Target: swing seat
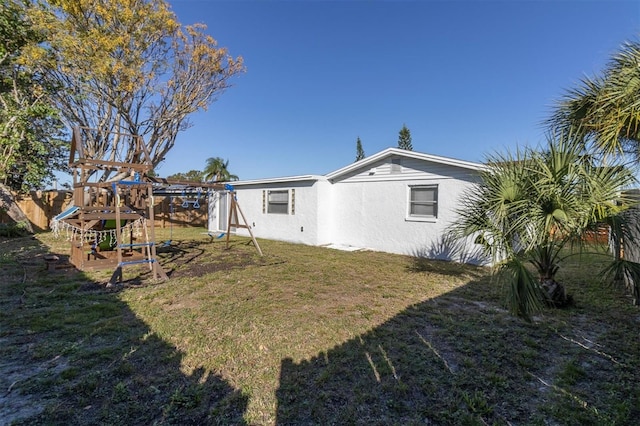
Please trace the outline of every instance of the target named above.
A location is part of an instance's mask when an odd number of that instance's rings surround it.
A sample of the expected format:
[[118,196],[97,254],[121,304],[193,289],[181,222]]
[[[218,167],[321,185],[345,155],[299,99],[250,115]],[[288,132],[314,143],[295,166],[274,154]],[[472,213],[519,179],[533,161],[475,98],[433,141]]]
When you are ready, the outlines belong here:
[[221,234],[216,235],[212,232],[208,231],[210,232],[206,232],[206,234],[210,237],[211,241],[215,238],[215,239],[219,239],[223,238],[226,234],[225,232],[219,233]]

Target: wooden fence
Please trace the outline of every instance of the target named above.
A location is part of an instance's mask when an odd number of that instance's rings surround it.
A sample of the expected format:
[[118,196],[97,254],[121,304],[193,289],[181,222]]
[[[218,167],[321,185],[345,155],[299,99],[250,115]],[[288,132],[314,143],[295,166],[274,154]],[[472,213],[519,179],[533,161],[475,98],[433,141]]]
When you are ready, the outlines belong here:
[[[68,208],[72,202],[72,191],[33,191],[28,194],[19,194],[15,196],[19,206],[37,230],[48,230],[53,218]],[[187,208],[182,206],[183,200],[179,197],[154,197],[154,204],[155,226],[164,228],[172,226],[183,227],[193,226],[206,228],[208,219],[208,211],[206,199],[201,200],[201,205],[196,210],[191,203]],[[11,223],[12,221],[4,211],[0,210],[0,223]]]

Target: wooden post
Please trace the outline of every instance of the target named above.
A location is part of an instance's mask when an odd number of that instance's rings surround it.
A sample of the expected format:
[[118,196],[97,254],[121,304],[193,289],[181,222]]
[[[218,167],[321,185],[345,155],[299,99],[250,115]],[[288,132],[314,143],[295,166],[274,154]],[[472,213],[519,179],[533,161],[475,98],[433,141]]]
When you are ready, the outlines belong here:
[[[261,257],[263,254],[259,245],[252,232],[251,228],[248,224],[244,215],[237,201],[235,196],[235,192],[230,192],[231,198],[230,209],[229,213],[228,222],[226,244],[226,248],[229,249],[229,238],[231,227],[234,226],[237,228],[243,228],[247,229],[250,235],[254,245]],[[240,224],[238,213],[239,211],[243,221],[243,224]]]
[[[235,200],[235,196],[234,199],[233,204],[234,202],[236,209],[240,212],[240,216],[241,215],[246,228],[248,231],[252,239],[253,243],[257,250],[261,257],[263,254],[260,247],[257,242],[252,232],[251,228],[248,224],[244,215],[239,205]],[[237,212],[236,215],[237,217]]]
[[148,219],[150,223],[150,231],[151,235],[149,248],[151,253],[152,258],[154,275],[154,279],[158,279],[158,277],[164,280],[168,280],[168,277],[159,264],[157,259],[156,242],[155,234],[154,213],[154,208],[153,189],[151,183],[147,183],[147,191],[148,197],[147,201],[148,213]]
[[113,183],[112,186],[114,194],[115,212],[115,221],[116,239],[117,261],[117,265],[115,270],[110,280],[109,285],[113,285],[117,282],[121,282],[123,278],[122,269],[122,262],[123,260],[121,243],[122,245],[122,236],[120,227],[121,223],[120,198],[119,189],[116,183]]

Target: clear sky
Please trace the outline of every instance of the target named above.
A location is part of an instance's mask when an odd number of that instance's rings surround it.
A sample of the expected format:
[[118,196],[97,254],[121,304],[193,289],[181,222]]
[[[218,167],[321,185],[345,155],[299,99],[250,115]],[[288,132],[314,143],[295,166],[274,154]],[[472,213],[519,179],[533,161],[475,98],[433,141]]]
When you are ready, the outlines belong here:
[[327,173],[352,163],[356,155],[356,139],[360,136],[366,156],[397,145],[398,133],[404,123],[410,129],[414,151],[481,162],[487,154],[526,144],[536,145],[545,139],[541,123],[565,90],[576,85],[583,76],[598,74],[610,57],[624,41],[640,37],[640,1],[490,1],[262,0],[168,0],[182,24],[205,23],[210,34],[234,56],[243,56],[247,72],[234,79],[233,84],[206,112],[192,116],[193,127],[180,134],[173,150],[157,171],[160,176],[204,168],[206,157],[222,157],[229,160],[229,170],[243,180],[262,178]]

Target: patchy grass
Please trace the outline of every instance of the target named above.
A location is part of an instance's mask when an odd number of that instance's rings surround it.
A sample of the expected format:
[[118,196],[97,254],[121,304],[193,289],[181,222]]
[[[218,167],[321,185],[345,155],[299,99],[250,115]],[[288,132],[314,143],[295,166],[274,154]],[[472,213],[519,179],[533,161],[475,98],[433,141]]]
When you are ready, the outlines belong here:
[[66,254],[66,244],[46,233],[34,238],[0,240],[0,358],[0,419],[17,424],[592,424],[633,424],[640,416],[640,370],[639,311],[617,290],[605,287],[594,277],[600,257],[572,258],[559,275],[578,303],[570,309],[545,311],[531,325],[509,315],[501,306],[499,291],[482,268],[373,252],[349,252],[260,240],[265,257],[258,256],[246,239],[233,238],[231,250],[224,250],[224,240],[210,240],[197,229],[179,229],[171,246],[160,248],[161,263],[172,279],[155,283],[144,268],[124,269],[125,284],[107,289],[110,272],[82,273],[69,268],[47,274],[42,257],[47,252]]

